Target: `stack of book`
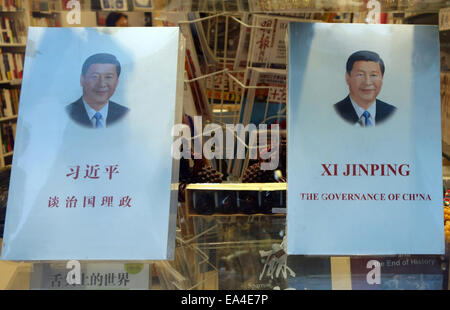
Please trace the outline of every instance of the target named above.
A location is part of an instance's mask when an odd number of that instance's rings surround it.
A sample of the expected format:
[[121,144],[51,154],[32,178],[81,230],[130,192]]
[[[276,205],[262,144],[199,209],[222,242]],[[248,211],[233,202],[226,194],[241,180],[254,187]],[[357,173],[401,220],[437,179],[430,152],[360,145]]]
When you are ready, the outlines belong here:
[[60,27],[61,25],[57,19],[56,18],[48,17],[36,17],[32,16],[31,20],[31,24],[34,26],[39,27]]
[[0,112],[0,117],[11,117],[17,115],[20,95],[20,89],[18,88],[5,89],[7,88],[0,90],[0,103],[1,107]]
[[0,11],[5,12],[11,12],[20,11],[24,10],[24,1],[22,0],[0,0]]
[[16,123],[10,122],[8,123],[3,123],[2,122],[0,130],[1,129],[0,135],[1,133],[2,148],[3,154],[9,153],[13,151],[14,145],[14,140],[16,128]]
[[2,16],[0,19],[1,34],[0,39],[0,43],[5,44],[24,44],[26,40],[25,33],[25,27],[24,22],[19,18],[13,18],[5,16]]
[[10,81],[16,79],[21,79],[23,75],[23,71],[24,55],[23,53],[3,53],[0,49],[0,81]]

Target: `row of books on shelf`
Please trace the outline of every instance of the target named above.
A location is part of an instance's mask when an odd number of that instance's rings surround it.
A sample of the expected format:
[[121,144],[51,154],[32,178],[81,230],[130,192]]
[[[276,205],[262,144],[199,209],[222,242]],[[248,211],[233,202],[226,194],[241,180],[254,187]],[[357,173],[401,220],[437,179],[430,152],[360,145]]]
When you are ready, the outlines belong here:
[[25,34],[25,25],[24,21],[19,18],[11,18],[3,15],[0,19],[1,34],[0,39],[0,43],[7,44],[24,44],[26,39]]
[[0,50],[0,81],[9,81],[17,79],[21,79],[23,75],[23,71],[24,55],[23,53],[2,53]]
[[12,152],[14,148],[14,140],[16,129],[16,123],[11,122],[9,123],[3,123],[0,125],[1,127],[1,133],[0,131],[2,142],[2,150],[3,154]]
[[61,25],[59,21],[55,18],[49,17],[32,17],[31,20],[31,25],[33,25],[37,27],[60,27]]
[[[364,11],[366,7],[364,3],[368,1],[347,1],[337,0],[319,1],[267,0],[228,0],[224,1],[198,0],[166,0],[165,11],[178,11],[185,12],[190,11],[213,12],[222,11],[233,12],[237,11],[244,12],[252,12],[256,13],[267,12],[293,12],[301,9],[310,11],[319,10],[338,12],[355,11]],[[403,10],[412,6],[413,1],[400,0],[402,1],[381,0],[380,3],[385,10]],[[422,10],[435,10],[442,7],[442,1],[422,0],[420,5]]]
[[46,13],[55,12],[60,12],[64,9],[66,9],[67,4],[70,0],[56,0],[51,1],[45,0],[32,0],[31,3],[31,7],[32,11],[37,12],[48,12]]
[[20,95],[20,90],[19,88],[15,88],[7,89],[5,88],[0,90],[0,102],[1,106],[0,113],[0,117],[11,117],[17,115]]
[[20,11],[24,10],[24,0],[0,0],[0,11],[3,12],[9,12]]

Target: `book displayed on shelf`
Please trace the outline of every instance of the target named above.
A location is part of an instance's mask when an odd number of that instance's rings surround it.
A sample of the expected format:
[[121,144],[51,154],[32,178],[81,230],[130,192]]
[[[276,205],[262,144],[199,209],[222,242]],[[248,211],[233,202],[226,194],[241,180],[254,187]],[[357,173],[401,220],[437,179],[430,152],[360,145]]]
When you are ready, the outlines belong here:
[[[181,122],[181,99],[183,83],[184,46],[178,27],[125,27],[118,31],[106,32],[99,28],[60,28],[56,29],[29,27],[29,42],[35,42],[34,49],[26,49],[26,64],[21,91],[20,112],[16,140],[12,139],[15,130],[6,119],[2,122],[3,147],[10,161],[10,150],[15,147],[12,163],[4,239],[1,255],[5,260],[63,260],[70,259],[97,260],[158,260],[173,259],[175,242],[175,227],[177,203],[177,193],[174,186],[178,181],[178,162],[173,159],[171,145],[166,143],[174,138],[170,129]],[[92,123],[84,104],[90,107],[99,102],[107,109],[107,117],[101,117]],[[110,76],[103,81],[113,90],[99,96],[92,87],[98,74]],[[36,178],[48,180],[38,187],[32,186],[40,182]],[[19,197],[35,197],[32,202]],[[41,158],[40,165],[35,164],[36,158]]]
[[[442,266],[446,264],[443,257],[431,255],[404,255],[400,256],[381,257],[379,256],[371,257],[351,257],[351,278],[352,290],[438,290],[442,289],[446,271]],[[377,276],[377,269],[381,271]]]
[[33,15],[31,19],[31,23],[33,26],[40,27],[59,27],[61,26],[60,23],[57,18],[50,17],[44,16],[38,16],[33,14]]
[[307,256],[287,255],[287,262],[284,268],[287,281],[288,289],[293,290],[330,290],[333,288],[332,283],[331,261],[328,257],[312,256]]
[[33,0],[32,2],[31,0],[31,5],[32,11],[46,12],[49,13],[50,11],[50,2],[48,1]]
[[63,4],[65,9],[68,2],[68,1],[64,0],[60,1],[61,0],[53,0],[47,1],[35,0],[31,2],[31,7],[32,11],[43,13],[61,12],[63,9]]
[[30,274],[30,289],[63,290],[115,290],[119,289],[124,290],[136,289],[143,290],[149,289],[150,284],[150,276],[151,264],[138,264],[116,263],[82,262],[80,265],[80,283],[76,284],[69,284],[63,280],[68,273],[65,264],[57,263],[40,263],[34,264],[33,269]]
[[14,140],[16,128],[16,123],[10,122],[8,123],[2,123],[0,124],[1,132],[0,131],[1,136],[2,146],[2,150],[3,154],[9,153],[13,151],[14,147]]
[[23,44],[26,42],[25,33],[25,25],[23,20],[19,18],[15,18],[4,16],[0,16],[0,28],[1,33],[0,38],[0,44]]
[[0,49],[0,82],[9,81],[22,78],[23,73],[24,53],[3,53]]
[[1,106],[0,111],[0,118],[7,117],[11,117],[17,115],[20,95],[20,89],[18,88],[13,88],[7,89],[5,88],[0,90],[0,102]]
[[68,7],[68,3],[72,0],[61,0],[61,9],[65,11],[69,11],[71,10],[71,6]]
[[442,209],[442,162],[439,33],[436,26],[303,23],[290,23],[289,28],[289,68],[288,175],[296,177],[289,179],[287,223],[288,253],[292,255],[396,255],[400,254],[439,255],[445,253],[444,216]]
[[24,10],[24,0],[0,0],[0,12],[13,12],[20,11]]

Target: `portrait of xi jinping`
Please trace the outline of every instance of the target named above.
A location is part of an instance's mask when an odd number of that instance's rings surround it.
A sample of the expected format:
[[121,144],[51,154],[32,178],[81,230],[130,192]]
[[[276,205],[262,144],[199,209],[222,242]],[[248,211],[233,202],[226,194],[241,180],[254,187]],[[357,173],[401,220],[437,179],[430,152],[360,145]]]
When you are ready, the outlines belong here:
[[335,112],[345,121],[356,126],[363,127],[372,127],[380,124],[388,120],[395,112],[397,108],[377,98],[382,88],[385,71],[385,65],[382,59],[376,52],[370,51],[357,51],[348,58],[346,65],[345,79],[349,89],[349,93],[347,97],[334,105]]
[[71,119],[80,125],[91,128],[105,128],[123,119],[129,111],[128,108],[110,100],[114,93],[119,82],[119,78],[121,71],[121,65],[114,55],[107,53],[99,53],[90,56],[85,61],[82,67],[80,79],[80,83],[82,88],[82,96],[74,102],[66,106],[66,111]]

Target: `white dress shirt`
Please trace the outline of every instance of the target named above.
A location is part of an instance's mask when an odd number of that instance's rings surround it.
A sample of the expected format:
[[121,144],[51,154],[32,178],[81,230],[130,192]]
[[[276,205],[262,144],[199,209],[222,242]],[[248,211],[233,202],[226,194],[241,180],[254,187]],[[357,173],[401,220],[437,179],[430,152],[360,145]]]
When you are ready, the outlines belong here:
[[[369,119],[373,127],[374,125],[375,127],[376,108],[376,99],[375,102],[372,103],[367,110],[370,114],[370,115]],[[352,105],[358,116],[358,119],[361,119],[363,113],[366,111],[353,101],[353,100],[350,95],[350,98]],[[356,126],[360,126],[362,125],[358,122],[357,121]]]
[[[85,102],[84,97],[82,100],[86,111],[91,122],[94,128],[96,128],[96,123],[97,121],[94,115],[97,112]],[[108,113],[109,101],[108,102],[100,111],[98,111],[101,115],[100,122],[100,127],[98,128],[104,128],[106,127],[107,117]]]

